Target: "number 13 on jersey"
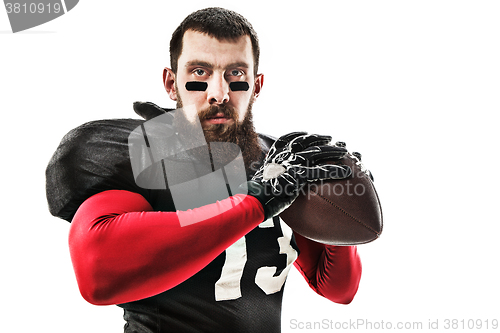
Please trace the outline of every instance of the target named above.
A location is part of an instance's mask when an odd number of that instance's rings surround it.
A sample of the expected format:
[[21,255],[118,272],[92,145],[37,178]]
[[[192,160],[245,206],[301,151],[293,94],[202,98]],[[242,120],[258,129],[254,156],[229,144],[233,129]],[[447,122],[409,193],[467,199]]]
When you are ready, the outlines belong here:
[[[241,297],[241,288],[240,284],[247,258],[246,237],[243,237],[226,249],[226,257],[219,280],[215,283],[215,297],[216,301],[232,300]],[[279,247],[279,254],[286,254],[287,258],[285,267],[278,276],[274,276],[279,268],[275,266],[265,266],[258,269],[255,276],[255,283],[268,295],[280,291],[285,281],[289,271],[298,254],[296,250],[291,246],[292,230],[287,226],[281,223],[282,236],[276,239]],[[273,228],[275,221],[268,219],[259,225],[259,228]]]

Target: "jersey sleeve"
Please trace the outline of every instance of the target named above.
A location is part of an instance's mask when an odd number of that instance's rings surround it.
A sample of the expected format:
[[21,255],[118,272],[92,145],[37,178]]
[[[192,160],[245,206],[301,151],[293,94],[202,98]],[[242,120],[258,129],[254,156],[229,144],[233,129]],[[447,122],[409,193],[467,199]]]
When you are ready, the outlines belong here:
[[[122,190],[109,190],[94,195],[85,201],[78,209],[71,225],[69,236],[70,254],[81,294],[89,303],[101,305],[119,304],[149,297],[170,289],[192,276],[208,264],[228,247],[246,234],[260,223],[264,217],[262,205],[254,197],[245,195],[236,195],[209,205],[187,211],[167,212],[154,211],[146,199],[139,194]],[[180,224],[180,220],[192,222]]]
[[339,246],[327,245],[312,241],[294,232],[295,239],[300,253],[294,264],[313,290],[320,295],[336,303],[347,304],[351,302],[357,292],[362,270],[361,263],[356,246]]

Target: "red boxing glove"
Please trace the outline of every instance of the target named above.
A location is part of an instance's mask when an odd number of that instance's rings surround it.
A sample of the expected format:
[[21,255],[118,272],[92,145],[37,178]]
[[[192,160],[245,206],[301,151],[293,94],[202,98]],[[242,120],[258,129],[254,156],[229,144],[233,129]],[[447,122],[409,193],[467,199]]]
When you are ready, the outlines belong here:
[[[85,201],[79,208],[72,222],[69,235],[70,253],[81,294],[88,302],[98,305],[120,304],[156,295],[177,285],[201,270],[228,247],[246,234],[264,220],[263,208],[255,197],[243,195],[236,195],[216,203],[191,210],[174,212],[161,212],[153,211],[149,203],[139,194],[121,190],[110,190],[96,194]],[[179,221],[183,221],[183,227]]]

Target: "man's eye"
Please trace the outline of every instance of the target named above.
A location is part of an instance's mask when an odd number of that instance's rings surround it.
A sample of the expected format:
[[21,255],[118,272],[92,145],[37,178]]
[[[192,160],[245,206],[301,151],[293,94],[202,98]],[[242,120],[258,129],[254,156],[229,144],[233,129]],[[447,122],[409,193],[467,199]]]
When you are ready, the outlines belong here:
[[202,76],[206,74],[204,70],[200,69],[197,69],[193,71],[194,74],[198,76]]
[[238,70],[234,69],[236,70],[231,70],[230,74],[232,75],[230,76],[241,76],[245,73],[242,72],[244,71]]

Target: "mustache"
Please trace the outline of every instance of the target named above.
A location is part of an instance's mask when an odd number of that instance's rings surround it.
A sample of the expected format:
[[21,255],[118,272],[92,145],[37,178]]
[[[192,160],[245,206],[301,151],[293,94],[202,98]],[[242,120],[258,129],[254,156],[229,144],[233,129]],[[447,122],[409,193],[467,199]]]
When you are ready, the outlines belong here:
[[212,118],[219,114],[223,114],[224,117],[231,119],[235,121],[237,120],[237,115],[236,111],[232,108],[225,105],[212,105],[207,108],[203,110],[200,111],[198,115],[201,122],[210,118]]

